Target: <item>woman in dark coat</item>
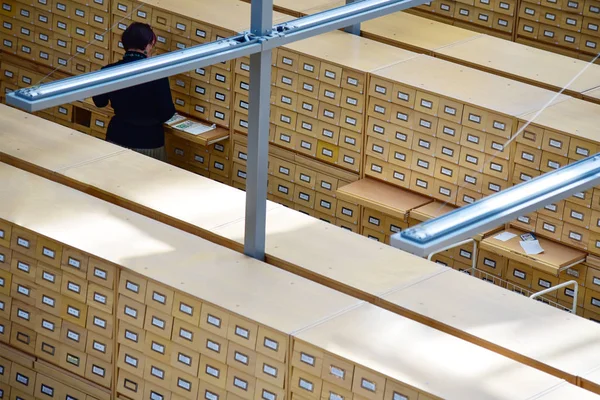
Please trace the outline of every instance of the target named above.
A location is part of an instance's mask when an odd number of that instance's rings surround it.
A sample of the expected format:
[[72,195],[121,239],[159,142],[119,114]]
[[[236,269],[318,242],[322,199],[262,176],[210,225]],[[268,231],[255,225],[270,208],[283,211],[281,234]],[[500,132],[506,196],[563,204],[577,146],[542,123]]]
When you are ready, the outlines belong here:
[[[93,97],[94,104],[98,107],[106,107],[110,102],[115,114],[108,127],[106,140],[110,142],[166,162],[166,154],[164,146],[164,133],[163,124],[173,116],[175,112],[168,78],[163,78],[158,80],[146,83]],[[156,42],[156,35],[148,24],[133,22],[122,35],[122,42],[126,52],[122,60],[104,67],[108,68],[144,59],[150,56]]]

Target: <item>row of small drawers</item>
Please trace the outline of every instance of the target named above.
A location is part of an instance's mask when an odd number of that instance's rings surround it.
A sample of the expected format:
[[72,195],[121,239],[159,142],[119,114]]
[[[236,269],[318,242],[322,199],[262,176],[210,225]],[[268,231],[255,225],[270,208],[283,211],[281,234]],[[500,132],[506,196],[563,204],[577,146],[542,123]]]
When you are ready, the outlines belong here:
[[73,73],[77,74],[84,73],[100,69],[102,65],[93,63],[87,60],[76,57],[72,57],[67,54],[53,50],[47,48],[21,39],[17,39],[0,33],[0,50],[10,54],[14,54],[26,60],[37,62],[46,66],[60,68],[61,72]]
[[[497,14],[502,14],[510,17],[515,16],[518,2],[511,0],[461,0],[459,1],[449,0],[442,1],[449,6],[453,10],[457,7],[465,5],[468,6],[472,6],[478,9],[492,11]],[[448,9],[442,8],[442,10],[449,11]],[[430,7],[426,7],[422,9],[427,9]],[[451,17],[453,14],[447,15]],[[438,2],[434,2],[433,5]]]
[[547,25],[560,27],[570,31],[578,32],[589,35],[596,36],[600,36],[600,19],[599,21],[600,13],[593,16],[578,15],[559,11],[558,10],[528,3],[523,3],[519,13],[519,18],[521,18],[535,22],[539,22]]
[[[349,90],[361,94],[365,93],[366,77],[366,73],[357,71],[335,64],[318,59],[283,48],[279,48],[276,55],[275,66],[279,69],[303,76],[330,86]],[[243,73],[248,76],[243,65],[244,61],[242,60],[240,65]]]
[[[205,379],[192,379],[186,375],[161,370],[168,367],[158,363],[148,363],[146,377],[140,377],[120,368],[118,371],[117,392],[127,398],[134,400],[153,399],[176,399],[180,400],[187,399],[191,400],[202,399],[209,400],[232,399],[241,399],[252,400],[256,399],[271,400],[279,400],[285,398],[285,391],[267,384],[261,380],[255,379],[231,368],[227,371],[225,384],[227,388],[222,388],[210,383],[212,375],[208,375]],[[215,369],[207,363],[205,370],[209,373],[216,373]]]
[[[358,172],[362,163],[362,158],[360,153],[348,149],[316,138],[313,136],[302,134],[294,130],[277,125],[271,123],[270,128],[270,142],[275,144],[280,147],[298,152],[299,153],[346,169],[353,172]],[[236,112],[234,121],[236,131],[243,134],[247,134],[247,117]]]
[[[4,262],[0,262],[0,268],[5,269],[4,266],[7,266],[6,270],[11,272],[14,277],[18,277],[33,282],[40,287],[48,289],[75,300],[81,303],[85,303],[109,314],[112,314],[112,309],[114,294],[113,290],[107,287],[108,283],[104,281],[105,285],[100,285],[94,282],[98,280],[96,276],[93,282],[89,282],[87,278],[76,275],[70,273],[72,269],[65,271],[63,269],[55,268],[33,258],[24,255],[17,251],[13,251],[0,247],[0,253]],[[68,255],[65,258],[75,264],[78,260],[74,258],[80,255],[74,252],[72,256]]]
[[208,152],[204,149],[198,146],[191,146],[183,141],[172,141],[168,140],[166,144],[166,150],[168,159],[175,162],[179,166],[183,166],[192,171],[204,175],[202,171],[213,173],[228,178],[232,176],[232,162],[226,158],[229,154],[222,155],[216,151]]
[[464,181],[471,189],[480,191],[483,183],[482,173],[486,175],[507,181],[509,180],[509,162],[503,158],[495,157],[493,153],[487,154],[465,146],[457,146],[428,137],[418,141],[426,143],[429,150],[436,141],[442,151],[438,153],[430,152],[431,153],[421,152],[418,146],[415,150],[411,150],[369,137],[367,143],[366,155],[371,157],[408,169],[444,180],[454,184]]
[[464,105],[458,102],[431,94],[417,91],[407,87],[373,77],[370,82],[374,92],[379,92],[369,96],[367,114],[380,120],[407,129],[417,130],[434,135],[437,131],[439,125],[448,126],[455,129],[459,126],[468,127],[479,131],[488,133],[505,138],[510,138],[515,123],[514,118],[494,113],[468,105]]
[[[349,183],[341,178],[339,178],[331,173],[318,169],[318,166],[311,168],[300,163],[295,160],[287,159],[269,154],[268,172],[269,174],[287,181],[298,184],[307,188],[324,194],[331,197],[336,197],[336,193],[337,189]],[[247,148],[245,143],[235,142],[233,146],[233,161],[245,167],[247,159]]]
[[16,300],[14,301],[9,297],[0,294],[0,299],[3,305],[7,309],[0,311],[0,317],[18,324],[52,340],[56,342],[60,342],[78,351],[83,352],[98,358],[108,363],[112,363],[113,355],[112,340],[106,336],[104,331],[101,334],[96,331],[91,331],[57,317],[56,316]]
[[0,358],[0,399],[15,399],[21,396],[25,400],[34,399],[64,399],[95,400],[93,397],[77,389],[35,370],[35,365],[31,368],[24,366],[5,358]]
[[[271,122],[284,128],[292,130],[299,128],[298,131],[310,135],[314,135],[314,126],[315,120],[330,125],[332,130],[338,127],[361,134],[364,129],[364,118],[362,115],[349,110],[321,102],[316,102],[313,106],[313,111],[316,111],[316,116],[314,112],[308,113],[299,113],[282,107],[276,106],[271,106]],[[239,100],[246,100],[239,94],[235,97],[239,99],[235,104],[236,110],[246,115],[248,111],[242,107],[238,107]],[[309,123],[310,128],[305,128],[301,122],[305,120]]]
[[[229,111],[232,100],[230,91],[213,85],[208,83],[191,80],[188,86],[186,80],[179,78],[171,80],[172,97],[177,110],[186,114],[195,116],[228,127],[230,123],[231,114]],[[193,86],[190,92],[190,85]],[[185,88],[181,86],[185,84]]]
[[282,334],[224,310],[159,284],[155,283],[135,274],[122,271],[119,287],[119,301],[117,315],[120,320],[140,329],[144,328],[146,309],[160,313],[166,318],[174,317],[175,324],[178,320],[192,327],[198,327],[250,349],[285,363],[287,337]]
[[150,24],[153,28],[167,33],[171,33],[175,36],[187,39],[191,39],[198,43],[208,42],[231,36],[232,32],[211,26],[201,21],[193,20],[188,17],[178,15],[169,11],[159,9],[139,2],[126,0],[113,0],[111,10],[112,14],[120,20],[132,20],[138,22],[144,22]]
[[371,400],[392,399],[418,399],[431,400],[432,398],[411,388],[390,379],[381,374],[375,373],[359,365],[344,360],[313,346],[294,339],[292,354],[292,369],[290,387],[293,397],[300,396],[300,398],[318,400],[326,397],[339,398],[358,398]]
[[480,192],[465,188],[464,185],[455,185],[429,175],[427,175],[375,159],[371,157],[367,157],[367,163],[365,169],[366,175],[416,192],[446,202],[460,206],[471,204],[485,195],[490,195],[498,192],[507,187],[507,182],[484,174],[480,175],[482,179],[482,188]]
[[[119,352],[117,364],[120,372],[125,371],[130,375],[156,385],[191,400],[195,399],[201,381],[207,382],[217,388],[229,390],[228,385],[238,387],[249,395],[242,396],[251,400],[256,383],[269,388],[274,392],[284,392],[287,375],[287,365],[216,336],[201,330],[199,334],[202,341],[200,348],[191,349],[176,342],[165,341],[145,331],[145,342],[142,349],[135,349],[124,343],[119,343]],[[118,389],[126,389],[127,385],[119,385]],[[181,336],[173,339],[181,342]],[[232,385],[237,379],[242,382]]]
[[[51,267],[65,271],[96,284],[112,290],[114,286],[116,267],[79,251],[65,246],[57,242],[39,235],[34,232],[21,228],[0,220],[0,246],[37,260]],[[5,254],[5,260],[9,259],[13,254]],[[34,281],[35,277],[30,275],[30,280]]]
[[600,15],[600,3],[596,0],[524,0],[522,6],[526,5],[525,3],[537,5],[557,10],[561,10],[564,12],[569,12],[575,14],[581,14],[585,16],[596,16]]
[[[283,129],[290,131],[289,135],[296,133],[323,141],[352,151],[356,153],[361,153],[363,145],[361,133],[333,124],[323,116],[318,119],[302,113],[296,113],[287,109],[276,106],[271,109],[271,119],[272,123]],[[245,98],[236,92],[236,102],[234,108],[236,112],[234,126],[236,130],[246,133],[248,122],[248,110],[243,108],[249,106]],[[325,104],[318,108],[319,114],[324,115],[329,110]],[[281,140],[287,143],[284,147],[290,147],[290,140]],[[353,121],[358,121],[351,117]]]
[[[600,292],[596,291],[600,286],[598,286],[599,279],[600,274],[598,270],[583,265],[577,272],[581,274],[578,278],[564,273],[557,277],[537,271],[531,267],[485,250],[481,250],[478,259],[478,269],[490,274],[515,282],[524,287],[538,291],[572,280],[577,280],[579,285],[577,301],[577,305],[596,313],[600,312]],[[568,287],[561,290],[547,294],[546,297],[551,298],[555,298],[569,304],[573,301],[574,291],[572,287]]]
[[544,236],[554,240],[562,242],[571,246],[576,247],[594,254],[600,254],[600,234],[580,226],[568,223],[548,216],[544,214],[533,213],[520,217],[511,224],[522,229],[538,233],[540,236]]
[[8,272],[0,269],[0,294],[4,298],[3,302],[8,302],[7,297],[17,304],[25,303],[27,322],[24,317],[20,322],[33,328],[40,321],[36,319],[39,311],[52,315],[55,322],[54,327],[61,326],[65,321],[84,329],[93,331],[108,338],[112,337],[112,327],[114,323],[114,319],[112,315],[94,307],[79,302],[71,298],[37,285],[27,280],[14,276]]
[[572,49],[578,50],[596,55],[597,50],[600,46],[600,38],[596,36],[582,34],[564,29],[535,22],[523,19],[519,19],[518,28],[518,35],[526,38],[535,39],[550,44],[563,46]]
[[70,26],[64,26],[64,32],[58,31],[52,31],[36,24],[2,17],[2,24],[0,31],[8,37],[12,37],[36,44],[43,48],[50,50],[55,50],[64,54],[73,55],[77,55],[84,59],[103,65],[110,61],[110,55],[108,42],[104,33],[101,29],[93,30],[87,26],[81,27],[76,25]]
[[429,3],[429,5],[425,4],[418,8],[444,17],[477,25],[509,34],[514,31],[516,18],[508,14],[514,13],[514,9],[513,5],[509,5],[506,1],[498,2],[510,9],[502,9],[502,12],[493,11],[489,8],[480,8],[476,6],[455,3],[451,0],[442,0]]
[[[165,365],[169,365],[169,369],[175,369],[195,378],[201,378],[202,371],[198,368],[202,364],[201,358],[207,358],[221,365],[225,364],[247,374],[263,380],[284,390],[286,374],[285,362],[279,361],[247,348],[237,343],[207,331],[190,325],[173,317],[169,319],[159,319],[168,317],[160,316],[158,311],[148,310],[145,327],[152,330],[143,329],[143,342],[138,341],[132,346],[119,338],[120,347],[118,359],[118,366],[140,377],[144,377],[146,361],[157,361]],[[123,321],[119,321],[121,329],[137,335],[140,329],[128,324]],[[192,347],[193,340],[196,340],[197,347]],[[166,332],[162,327],[169,327]],[[122,351],[125,346],[128,352]],[[158,330],[163,335],[157,335]],[[168,332],[169,338],[164,337]]]
[[77,375],[85,378],[103,387],[110,388],[113,374],[112,364],[90,355],[72,348],[55,340],[49,338],[17,323],[5,320],[0,317],[0,341],[28,354],[35,355],[40,358]]

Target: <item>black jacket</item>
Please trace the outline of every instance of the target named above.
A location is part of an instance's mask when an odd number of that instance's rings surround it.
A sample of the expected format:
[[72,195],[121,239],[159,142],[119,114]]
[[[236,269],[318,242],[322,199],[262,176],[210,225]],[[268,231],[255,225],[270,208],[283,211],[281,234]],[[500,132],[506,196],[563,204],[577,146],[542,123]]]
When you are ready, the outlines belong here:
[[[163,124],[173,116],[176,111],[172,99],[168,77],[158,80],[93,97],[94,104],[98,107],[106,107],[110,101],[115,113],[108,127],[106,139],[110,142],[132,149],[152,149],[164,146],[164,133]],[[146,58],[144,54],[133,52],[127,52],[121,61],[109,65],[103,68],[115,66]]]

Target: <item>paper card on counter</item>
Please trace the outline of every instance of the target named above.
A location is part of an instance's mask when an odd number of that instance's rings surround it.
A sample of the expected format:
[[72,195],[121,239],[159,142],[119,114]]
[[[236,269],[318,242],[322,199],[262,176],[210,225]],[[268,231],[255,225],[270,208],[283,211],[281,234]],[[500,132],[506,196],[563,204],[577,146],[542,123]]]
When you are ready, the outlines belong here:
[[171,126],[172,126],[186,120],[188,118],[177,113],[175,113],[169,120],[165,122],[166,125]]
[[534,255],[539,254],[544,252],[544,251],[540,244],[538,240],[533,240],[535,241],[520,241],[520,244],[524,251],[529,255]]
[[216,124],[210,125],[206,125],[202,123],[189,120],[181,123],[174,126],[174,128],[196,136],[207,132],[212,130],[216,128]]
[[502,232],[494,237],[494,239],[496,239],[500,241],[505,242],[517,236],[517,235],[514,234],[510,232]]

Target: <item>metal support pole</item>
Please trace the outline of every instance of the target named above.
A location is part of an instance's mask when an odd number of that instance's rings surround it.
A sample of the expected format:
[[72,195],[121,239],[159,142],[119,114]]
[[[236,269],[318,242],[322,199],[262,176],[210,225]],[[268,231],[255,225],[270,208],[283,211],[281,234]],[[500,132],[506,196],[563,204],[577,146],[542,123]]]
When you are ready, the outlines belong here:
[[573,293],[573,301],[572,306],[570,310],[572,314],[576,314],[577,310],[578,290],[578,286],[579,286],[577,281],[571,280],[549,288],[541,291],[537,292],[530,296],[531,299],[535,299],[546,294],[557,290],[565,287],[573,285],[574,286]]
[[[248,146],[246,202],[246,212],[244,253],[249,256],[263,261],[265,254],[268,162],[271,66],[271,50],[264,50],[250,56],[249,126],[248,131]],[[251,3],[251,33],[257,36],[268,36],[272,29],[272,12],[273,0],[256,0]]]
[[[360,22],[353,25],[349,26],[345,28],[344,29],[345,32],[359,36],[360,36],[361,30],[361,26]],[[351,4],[358,0],[346,0],[346,4]]]

